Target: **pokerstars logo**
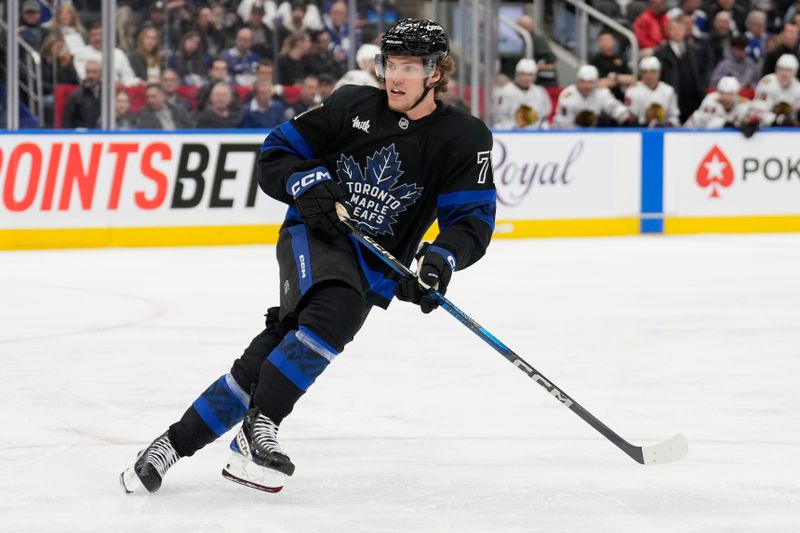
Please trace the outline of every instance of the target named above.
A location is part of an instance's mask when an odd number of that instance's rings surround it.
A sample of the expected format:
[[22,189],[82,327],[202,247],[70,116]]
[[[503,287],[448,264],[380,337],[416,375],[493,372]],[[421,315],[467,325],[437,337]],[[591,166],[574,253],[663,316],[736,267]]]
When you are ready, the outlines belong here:
[[734,171],[729,159],[721,149],[715,144],[699,164],[696,173],[696,182],[701,187],[711,189],[710,198],[720,198],[719,189],[730,187],[734,181]]

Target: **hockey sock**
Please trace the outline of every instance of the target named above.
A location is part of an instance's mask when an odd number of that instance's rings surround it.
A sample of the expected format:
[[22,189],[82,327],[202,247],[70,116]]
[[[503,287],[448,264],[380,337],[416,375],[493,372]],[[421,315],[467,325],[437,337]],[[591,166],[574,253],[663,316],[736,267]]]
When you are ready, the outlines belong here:
[[200,449],[228,431],[241,421],[249,405],[250,397],[236,382],[230,373],[222,376],[208,387],[185,412],[180,421],[170,426],[169,433],[170,439],[181,457],[190,456]]
[[271,353],[261,370],[258,387],[254,398],[256,406],[277,424],[291,412],[295,402],[303,395],[339,352],[305,326],[300,326],[298,330],[291,330]]

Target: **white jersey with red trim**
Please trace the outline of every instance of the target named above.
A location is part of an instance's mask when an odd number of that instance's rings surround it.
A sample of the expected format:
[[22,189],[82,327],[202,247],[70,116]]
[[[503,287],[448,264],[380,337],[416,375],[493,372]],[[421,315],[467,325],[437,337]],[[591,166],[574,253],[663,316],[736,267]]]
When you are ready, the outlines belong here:
[[703,129],[717,129],[725,127],[727,125],[737,127],[747,118],[750,113],[750,109],[751,103],[749,99],[739,96],[736,102],[730,109],[726,109],[721,102],[719,93],[715,92],[706,96],[699,107],[687,120],[685,124],[686,128]]
[[627,89],[625,93],[625,103],[630,111],[636,118],[639,124],[643,126],[680,126],[679,117],[680,113],[677,102],[677,96],[672,86],[660,81],[654,90],[642,82],[638,81]]
[[624,122],[629,115],[629,111],[623,103],[616,99],[608,88],[595,88],[585,97],[578,91],[576,85],[574,84],[565,88],[559,96],[556,114],[553,119],[553,128],[570,129],[581,127],[588,127],[596,125],[601,114],[605,113],[618,123]]
[[551,100],[546,90],[540,86],[532,85],[525,91],[512,81],[494,92],[494,114],[493,127],[499,129],[545,129],[549,127],[548,119],[552,110]]
[[800,110],[800,82],[793,77],[787,87],[782,87],[775,73],[764,76],[758,83],[755,90],[755,97],[752,104],[752,109],[759,115],[762,125],[773,125],[780,114],[779,111],[783,108],[790,107],[793,116]]

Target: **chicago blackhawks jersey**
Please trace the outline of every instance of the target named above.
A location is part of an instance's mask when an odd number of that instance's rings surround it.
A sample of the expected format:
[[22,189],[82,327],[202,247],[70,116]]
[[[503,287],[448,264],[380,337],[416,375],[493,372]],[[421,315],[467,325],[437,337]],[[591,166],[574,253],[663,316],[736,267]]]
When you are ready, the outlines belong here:
[[[456,271],[468,267],[484,254],[494,227],[496,197],[491,164],[492,134],[482,122],[468,114],[438,101],[434,113],[415,121],[389,108],[385,91],[365,86],[343,86],[335,91],[322,106],[302,114],[274,129],[263,142],[259,162],[259,185],[266,194],[289,205],[283,228],[304,227],[287,188],[288,179],[294,173],[325,167],[346,195],[345,202],[353,220],[361,231],[372,236],[378,243],[408,266],[424,234],[436,219],[440,232],[434,243],[454,254]],[[371,303],[386,306],[391,299],[396,281],[390,269],[351,237],[349,256],[355,256],[361,276],[364,296]],[[317,276],[316,281],[324,277],[341,279],[355,285],[342,268],[332,264],[328,274]],[[313,242],[323,237],[310,232],[303,238]],[[278,243],[279,253],[285,232],[282,228]],[[316,246],[305,242],[302,246]]]
[[782,115],[794,116],[800,109],[800,82],[793,77],[788,87],[781,87],[776,74],[768,74],[761,79],[755,88],[755,97],[752,104],[752,108],[760,116],[762,125],[771,125],[779,121]]
[[688,128],[701,129],[717,129],[725,127],[737,127],[749,116],[750,102],[747,98],[738,96],[734,104],[730,109],[726,109],[721,102],[719,93],[716,92],[706,95],[699,108],[687,119],[685,126]]
[[495,117],[493,123],[495,128],[502,129],[545,129],[549,126],[548,119],[552,110],[552,103],[546,90],[540,86],[534,85],[524,90],[514,83],[508,83],[494,93],[494,103]]
[[564,89],[559,96],[556,113],[553,119],[553,128],[571,129],[578,127],[589,127],[597,125],[600,115],[604,113],[616,122],[621,123],[625,121],[630,114],[624,104],[615,98],[607,88],[594,88],[586,98],[578,90],[574,84]]
[[639,80],[625,91],[625,103],[632,114],[640,125],[647,127],[654,126],[680,126],[679,113],[676,94],[672,86],[660,81],[654,90]]

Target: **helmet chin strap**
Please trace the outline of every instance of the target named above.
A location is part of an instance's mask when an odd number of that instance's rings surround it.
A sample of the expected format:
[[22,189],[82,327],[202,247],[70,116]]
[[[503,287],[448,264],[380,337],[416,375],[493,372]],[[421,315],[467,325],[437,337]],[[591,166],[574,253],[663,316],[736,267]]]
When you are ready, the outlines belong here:
[[433,87],[427,85],[429,78],[430,77],[426,77],[423,82],[425,86],[425,88],[421,96],[417,100],[405,113],[407,113],[412,110],[423,101],[432,88]]

